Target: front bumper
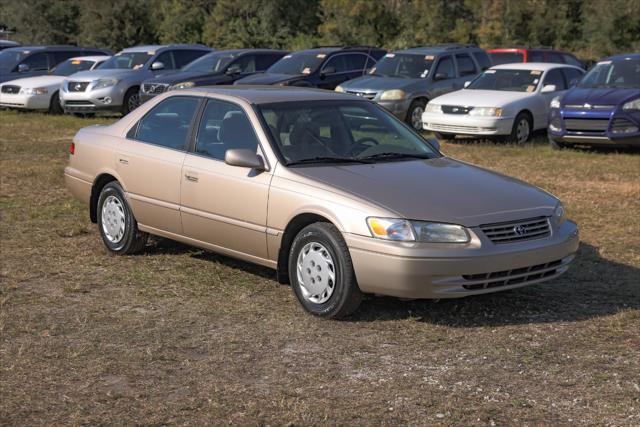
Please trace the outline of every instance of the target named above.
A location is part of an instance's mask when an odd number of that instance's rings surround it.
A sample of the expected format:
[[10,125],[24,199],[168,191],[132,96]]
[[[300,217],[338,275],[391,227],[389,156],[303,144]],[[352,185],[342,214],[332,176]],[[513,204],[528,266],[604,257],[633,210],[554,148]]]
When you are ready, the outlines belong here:
[[51,94],[39,95],[9,94],[4,93],[0,93],[0,107],[30,110],[48,110],[51,98]]
[[[640,147],[640,112],[627,112],[619,110],[600,111],[586,110],[569,110],[564,109],[554,109],[550,111],[548,134],[549,138],[556,142],[567,144],[613,146],[629,146]],[[620,132],[620,128],[635,127],[635,131],[627,132]],[[576,123],[586,123],[583,129]],[[600,128],[595,128],[592,124],[600,125]]]
[[344,236],[349,248],[358,283],[362,292],[416,299],[455,298],[512,289],[553,279],[565,272],[572,261],[578,248],[579,240],[577,224],[566,220],[560,227],[555,229],[549,237],[515,243],[497,245],[483,238],[479,247],[461,248],[451,244],[432,244],[398,243],[349,234]]
[[66,112],[76,112],[81,113],[103,111],[115,111],[121,108],[126,90],[127,89],[119,84],[114,86],[93,90],[90,86],[86,91],[80,92],[70,92],[64,89],[60,91],[60,99],[62,107]]
[[514,117],[486,117],[470,116],[466,114],[455,114],[433,113],[425,112],[422,117],[423,129],[435,132],[468,135],[484,135],[488,136],[495,135],[509,135],[512,131]]

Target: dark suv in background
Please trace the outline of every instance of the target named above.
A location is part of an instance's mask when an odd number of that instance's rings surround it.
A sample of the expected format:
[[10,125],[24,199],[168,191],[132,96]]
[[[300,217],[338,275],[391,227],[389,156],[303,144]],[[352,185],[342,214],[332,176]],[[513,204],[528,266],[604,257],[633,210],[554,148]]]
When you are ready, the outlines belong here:
[[500,65],[508,63],[525,63],[530,62],[553,63],[561,63],[576,66],[585,69],[585,64],[576,58],[573,54],[543,47],[537,48],[529,48],[515,47],[513,48],[499,48],[486,50],[488,53],[494,65]]
[[377,62],[387,52],[380,48],[365,46],[350,46],[348,47],[322,47],[290,53],[271,66],[266,72],[253,75],[236,81],[235,84],[258,85],[270,85],[314,87],[324,89],[333,90],[338,85],[348,80],[361,76]]
[[491,61],[484,50],[474,45],[450,44],[418,47],[387,53],[370,71],[368,75],[349,81],[337,87],[336,91],[349,93],[373,100],[409,124],[416,130],[422,130],[422,114],[428,101],[446,93],[463,88],[466,81],[473,80],[478,73],[491,67]]
[[140,101],[144,102],[168,90],[183,89],[197,86],[231,84],[237,80],[257,72],[263,72],[288,53],[284,51],[265,49],[236,49],[217,51],[213,52],[199,58],[178,71],[165,74],[159,77],[149,79],[144,81],[140,89]]
[[60,63],[72,57],[87,56],[97,56],[112,55],[111,51],[106,49],[90,48],[86,48],[71,46],[21,46],[5,49],[0,52],[0,83],[15,79],[42,75],[46,74],[54,68]]

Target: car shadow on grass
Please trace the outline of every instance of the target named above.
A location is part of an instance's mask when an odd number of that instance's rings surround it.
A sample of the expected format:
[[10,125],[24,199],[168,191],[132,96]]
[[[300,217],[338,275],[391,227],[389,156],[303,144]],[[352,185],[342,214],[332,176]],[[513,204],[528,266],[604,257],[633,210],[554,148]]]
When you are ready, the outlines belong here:
[[613,315],[625,310],[640,310],[640,269],[603,258],[599,255],[597,248],[585,243],[581,243],[576,259],[566,274],[553,281],[507,291],[455,299],[402,301],[394,298],[382,297],[368,298],[349,320],[359,322],[410,319],[436,324],[457,327],[500,326],[529,323],[572,322]]

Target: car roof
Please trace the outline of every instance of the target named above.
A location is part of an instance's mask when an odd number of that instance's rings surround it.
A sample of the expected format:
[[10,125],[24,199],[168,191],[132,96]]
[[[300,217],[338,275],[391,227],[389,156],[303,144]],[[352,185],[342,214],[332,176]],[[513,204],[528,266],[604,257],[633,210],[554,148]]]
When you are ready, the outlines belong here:
[[153,52],[168,48],[187,48],[209,50],[215,50],[206,46],[198,44],[170,44],[166,45],[144,45],[131,47],[121,50],[121,52],[148,52],[153,51]]
[[25,45],[23,46],[18,46],[6,49],[4,50],[13,51],[27,51],[52,50],[80,50],[78,51],[87,50],[106,50],[101,48],[85,47],[80,47],[69,45]]
[[100,56],[94,55],[90,56],[79,56],[70,58],[67,60],[75,60],[92,61],[96,62],[98,61],[105,60],[111,58],[111,56],[107,55],[102,55]]
[[288,53],[287,51],[283,50],[270,49],[262,48],[246,48],[242,49],[237,49],[215,50],[210,53],[220,53],[224,54],[233,55],[233,56],[247,53]]
[[420,46],[399,50],[394,51],[394,53],[405,53],[409,54],[430,55],[437,55],[442,53],[455,51],[466,50],[475,50],[480,51],[482,49],[475,45],[471,44],[455,44],[443,44],[427,46]]
[[636,59],[640,59],[640,53],[629,53],[625,54],[619,54],[607,57],[602,60],[615,60]]
[[373,51],[383,51],[384,49],[378,47],[372,46],[366,46],[322,46],[304,50],[294,51],[290,53],[291,55],[302,54],[328,54],[336,52],[346,52],[351,51],[362,52],[370,50]]
[[501,69],[524,70],[538,70],[545,71],[550,69],[559,68],[564,68],[568,67],[583,70],[580,68],[569,64],[559,63],[543,63],[530,62],[526,63],[514,63],[504,64],[493,66],[489,69]]
[[336,100],[346,100],[368,102],[367,100],[350,95],[321,89],[298,87],[281,87],[266,85],[242,85],[224,86],[216,86],[206,87],[206,86],[182,90],[176,90],[174,94],[192,94],[196,93],[205,96],[211,94],[218,94],[238,98],[255,105],[295,101],[313,101]]

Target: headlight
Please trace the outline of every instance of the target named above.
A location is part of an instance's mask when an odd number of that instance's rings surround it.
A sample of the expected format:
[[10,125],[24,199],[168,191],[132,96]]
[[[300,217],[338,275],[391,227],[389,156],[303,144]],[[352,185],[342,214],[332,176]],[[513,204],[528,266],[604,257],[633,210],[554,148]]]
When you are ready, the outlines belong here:
[[502,114],[502,108],[494,107],[473,107],[468,114],[471,116],[483,116],[500,117]]
[[550,108],[560,108],[560,96],[557,96],[553,98],[550,103]]
[[195,86],[195,82],[189,81],[185,82],[178,83],[170,86],[169,86],[167,90],[169,91],[190,88]]
[[640,110],[640,98],[639,98],[632,101],[625,103],[622,108],[625,111],[636,110]]
[[404,91],[400,90],[388,90],[381,93],[380,100],[402,100],[406,98],[406,94]]
[[100,79],[96,81],[95,82],[93,89],[99,89],[114,86],[120,82],[116,79]]
[[441,105],[432,103],[433,102],[429,102],[426,106],[425,108],[425,112],[432,113],[442,113],[442,110]]
[[32,95],[43,95],[48,93],[48,91],[46,87],[41,87],[37,88],[22,88],[19,93],[23,95],[31,96]]
[[556,225],[557,226],[561,225],[566,219],[565,211],[563,206],[561,202],[559,202],[554,211],[554,221]]
[[400,241],[414,241],[430,243],[466,243],[470,241],[469,235],[465,228],[459,225],[427,222],[421,221],[412,221],[401,219],[371,217],[366,220],[373,237],[387,240]]
[[345,91],[343,87],[339,85],[335,88],[336,93],[337,92],[344,93]]

